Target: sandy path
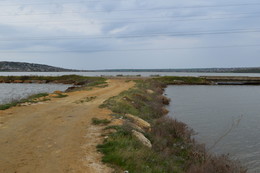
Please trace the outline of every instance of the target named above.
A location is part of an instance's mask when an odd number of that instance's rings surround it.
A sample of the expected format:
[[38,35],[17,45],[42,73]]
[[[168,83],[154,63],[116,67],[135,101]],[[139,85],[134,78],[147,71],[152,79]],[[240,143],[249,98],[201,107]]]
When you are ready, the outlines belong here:
[[[93,117],[102,118],[108,116],[111,112],[105,109],[99,109],[98,106],[109,97],[117,95],[121,92],[128,89],[133,86],[133,82],[124,82],[124,80],[109,80],[109,86],[105,88],[99,88],[89,91],[82,91],[69,93],[69,96],[65,98],[54,99],[45,103],[21,107],[17,107],[4,111],[0,111],[0,173],[61,173],[65,172],[80,173],[108,173],[113,171],[101,162],[101,154],[96,151],[96,145],[102,142],[103,138],[99,135],[102,133],[102,127],[91,125],[91,120]],[[94,101],[78,104],[73,102],[89,96],[98,96]]]

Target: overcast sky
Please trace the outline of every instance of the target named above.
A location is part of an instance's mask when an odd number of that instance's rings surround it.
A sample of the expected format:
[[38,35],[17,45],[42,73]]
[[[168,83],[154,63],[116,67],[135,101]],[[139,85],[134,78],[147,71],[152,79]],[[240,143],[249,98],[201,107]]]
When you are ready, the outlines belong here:
[[218,67],[255,67],[260,65],[260,2],[256,0],[167,0],[160,1],[156,0],[1,0],[0,5],[0,61],[13,61],[39,63],[68,68],[81,69],[113,69],[118,68],[122,69],[143,68],[185,68]]

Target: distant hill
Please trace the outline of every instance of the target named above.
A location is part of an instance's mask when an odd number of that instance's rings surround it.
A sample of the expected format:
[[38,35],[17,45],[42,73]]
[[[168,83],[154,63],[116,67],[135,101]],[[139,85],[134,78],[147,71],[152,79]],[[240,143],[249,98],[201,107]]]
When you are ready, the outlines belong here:
[[[214,73],[260,73],[260,67],[252,67],[248,68],[246,67],[244,68],[202,68],[182,69],[119,69],[99,70],[90,70],[93,72],[193,72]],[[20,62],[14,62],[0,61],[0,72],[73,72],[71,71],[78,72],[80,71],[89,72],[89,70],[80,70],[66,69],[47,65],[30,63]]]
[[260,67],[247,67],[243,68],[200,68],[182,69],[118,69],[100,70],[96,70],[102,72],[106,72],[104,71],[112,72],[186,72],[211,73],[260,73]]
[[63,72],[76,71],[78,70],[67,69],[56,67],[51,66],[47,65],[38,64],[30,63],[18,62],[14,62],[0,61],[0,71],[5,72]]
[[234,70],[234,73],[260,73],[260,68],[246,68],[242,69],[238,69]]

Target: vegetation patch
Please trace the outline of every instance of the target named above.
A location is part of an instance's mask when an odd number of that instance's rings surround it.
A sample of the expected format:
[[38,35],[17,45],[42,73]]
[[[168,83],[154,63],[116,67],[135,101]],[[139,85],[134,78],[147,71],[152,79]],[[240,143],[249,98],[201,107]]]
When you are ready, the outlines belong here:
[[86,86],[88,87],[97,86],[104,87],[108,86],[106,82],[104,81],[106,80],[97,80],[99,81],[95,81],[87,84]]
[[122,126],[118,126],[115,128],[117,132],[110,135],[108,139],[105,140],[104,144],[97,146],[98,151],[104,153],[103,162],[115,165],[116,172],[122,172],[121,169],[130,171],[128,172],[141,173],[150,173],[152,172],[157,173],[161,173],[172,172],[170,173],[178,172],[178,168],[171,159],[169,160],[162,155],[160,155],[147,147],[143,145],[131,135],[131,131],[126,127]]
[[104,88],[108,87],[108,84],[100,84],[102,85],[98,85],[95,87],[100,88]]
[[70,91],[77,91],[84,90],[88,91],[93,90],[94,87],[99,88],[104,88],[108,86],[108,85],[105,78],[94,78],[96,79],[91,82],[87,82],[84,84],[83,84],[79,87],[74,87],[76,86],[70,87],[67,91],[67,92]]
[[97,125],[108,125],[111,121],[106,119],[102,119],[94,118],[92,120],[92,124]]
[[[167,99],[161,95],[163,93],[163,89],[161,87],[161,83],[157,82],[151,82],[150,80],[144,81],[138,80],[136,81],[136,85],[135,87],[121,93],[117,96],[111,98],[105,101],[100,107],[101,108],[106,108],[104,107],[111,109],[114,113],[121,114],[130,114],[135,115],[149,122],[149,121],[160,117],[165,114],[164,104],[163,104],[162,100]],[[146,91],[151,88],[153,89],[154,93],[150,94]]]
[[24,83],[54,83],[71,84],[89,86],[94,86],[102,84],[105,84],[106,79],[101,77],[91,77],[75,75],[64,75],[62,76],[0,76],[0,81],[4,83],[11,83],[15,82]]
[[169,85],[170,84],[181,84],[190,85],[188,84],[197,85],[206,85],[211,83],[204,78],[200,77],[186,77],[170,76],[165,76],[163,77],[154,78],[154,79],[164,83],[165,84]]
[[38,93],[40,94],[36,94],[28,97],[27,100],[31,100],[38,99],[39,98],[48,96],[48,93]]
[[88,87],[84,89],[87,91],[90,91],[94,89],[92,87]]
[[68,96],[68,95],[60,93],[57,93],[55,97],[54,95],[54,98],[63,98]]
[[11,102],[13,103],[4,104],[0,105],[0,110],[5,110],[15,106],[17,106],[18,103],[16,102]]
[[97,146],[98,150],[104,153],[103,162],[111,164],[118,172],[125,170],[136,173],[181,173],[185,172],[192,173],[243,173],[247,171],[238,164],[232,161],[226,156],[215,156],[207,152],[204,146],[197,143],[192,137],[194,133],[187,125],[174,119],[164,116],[166,112],[164,106],[167,102],[165,100],[166,98],[162,96],[166,81],[157,79],[153,80],[149,79],[136,81],[136,86],[120,94],[105,101],[101,107],[105,107],[110,109],[115,113],[120,115],[129,114],[137,116],[150,123],[152,127],[151,131],[144,132],[145,137],[151,141],[152,145],[151,149],[140,143],[132,134],[133,128],[126,123],[121,126],[114,126],[110,127],[116,130],[116,132],[109,135],[102,145]]
[[[42,101],[47,101],[51,99],[47,98],[44,97],[48,96],[48,93],[40,93],[38,94],[32,95],[25,99],[22,99],[18,101],[12,101],[11,103],[5,104],[0,105],[0,110],[5,110],[15,106],[20,105],[24,103],[36,103]],[[41,98],[43,99],[40,99]]]
[[88,102],[90,102],[97,98],[97,96],[93,96],[91,97],[87,97],[83,99],[79,100],[74,103],[78,104]]

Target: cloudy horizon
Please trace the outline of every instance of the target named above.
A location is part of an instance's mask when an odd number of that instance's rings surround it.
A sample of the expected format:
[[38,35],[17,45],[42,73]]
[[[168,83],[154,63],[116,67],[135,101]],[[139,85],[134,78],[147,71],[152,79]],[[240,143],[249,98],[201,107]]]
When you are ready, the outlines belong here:
[[232,1],[216,0],[207,1],[201,0],[194,2],[187,1],[167,0],[160,2],[153,0],[146,0],[142,1],[132,0],[88,0],[72,1],[58,0],[54,1],[46,0],[29,1],[21,0],[1,1],[0,6],[0,61],[12,61],[44,64],[66,68],[84,70],[107,69],[143,69],[182,68],[243,67],[260,67],[260,54],[260,25],[258,21],[260,16],[260,3],[255,0],[245,2],[241,0]]

